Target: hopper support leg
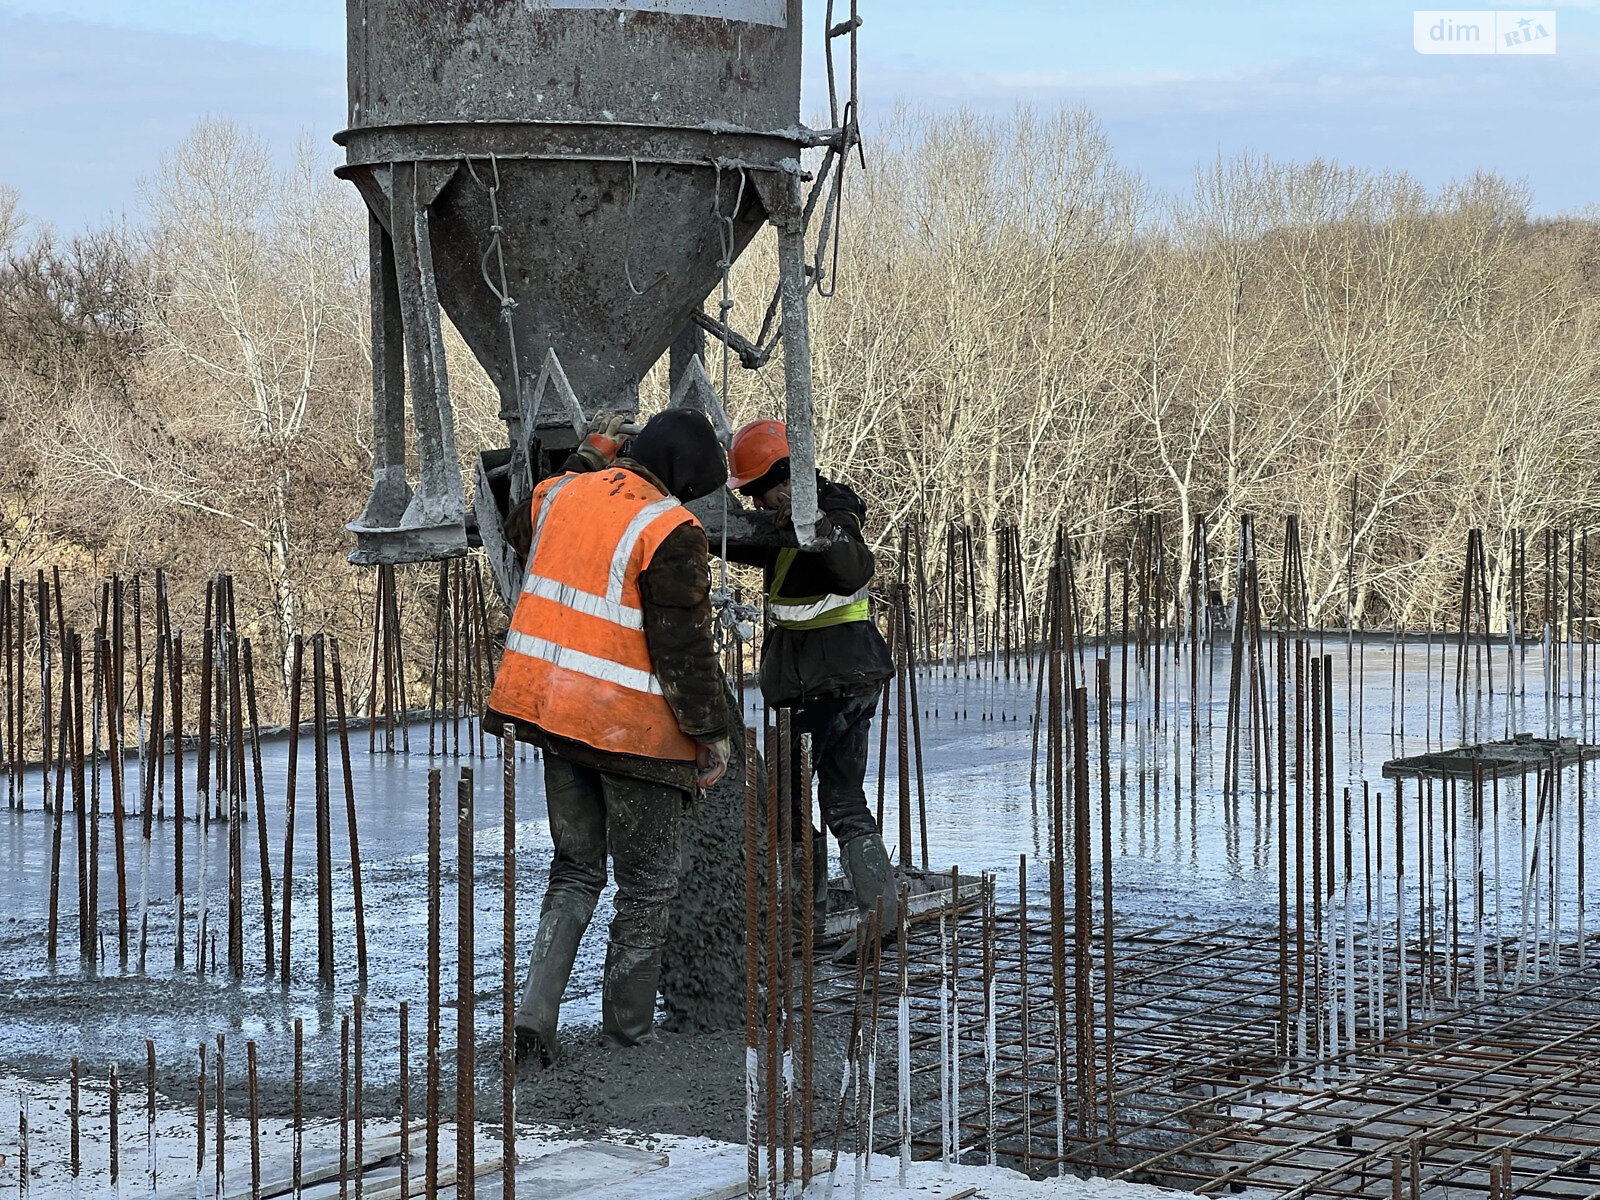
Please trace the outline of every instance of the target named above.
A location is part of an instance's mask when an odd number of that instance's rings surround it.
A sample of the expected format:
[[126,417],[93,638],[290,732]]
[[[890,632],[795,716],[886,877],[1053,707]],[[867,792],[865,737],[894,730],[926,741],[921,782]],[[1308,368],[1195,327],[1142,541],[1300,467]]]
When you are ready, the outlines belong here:
[[412,497],[405,473],[406,440],[404,340],[393,245],[381,222],[369,210],[369,234],[373,395],[373,479],[371,495],[361,517],[349,527],[359,534],[398,527]]
[[[350,526],[359,541],[350,561],[358,563],[425,561],[465,554],[467,547],[465,492],[456,448],[431,243],[429,207],[455,171],[455,164],[393,163],[384,193],[362,188],[369,204],[388,202],[386,254],[393,266],[394,291],[389,293],[385,276],[380,327],[379,288],[374,287],[374,370],[378,376],[379,329],[384,330],[382,395],[375,387],[375,417],[382,442],[382,457],[375,469],[374,496],[361,520]],[[409,376],[418,465],[418,486],[395,523],[396,474],[403,474],[403,441],[398,456],[391,440],[400,421],[399,378],[389,341],[395,331],[391,309],[397,306],[404,340],[405,376]]]

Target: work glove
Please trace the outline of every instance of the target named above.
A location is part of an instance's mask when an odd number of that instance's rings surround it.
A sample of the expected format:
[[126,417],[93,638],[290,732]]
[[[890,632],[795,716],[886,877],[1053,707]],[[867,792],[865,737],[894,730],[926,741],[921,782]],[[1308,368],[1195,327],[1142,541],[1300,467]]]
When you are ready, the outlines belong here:
[[628,418],[628,414],[602,411],[590,421],[585,441],[575,453],[589,465],[591,470],[602,470],[613,462],[628,436],[621,431]]
[[727,769],[731,752],[731,739],[727,736],[722,736],[709,740],[697,740],[696,764],[698,768],[698,784],[701,790],[709,790],[723,775]]

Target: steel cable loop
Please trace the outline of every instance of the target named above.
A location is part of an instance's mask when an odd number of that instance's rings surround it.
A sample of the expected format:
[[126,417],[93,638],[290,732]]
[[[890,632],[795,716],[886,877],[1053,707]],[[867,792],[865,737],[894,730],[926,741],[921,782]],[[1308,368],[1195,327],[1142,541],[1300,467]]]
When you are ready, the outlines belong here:
[[[838,285],[824,286],[824,278],[837,278],[843,217],[844,173],[851,149],[855,148],[864,171],[865,163],[859,128],[858,61],[858,31],[861,23],[856,2],[852,0],[850,21],[836,26],[833,21],[834,0],[828,0],[824,26],[824,42],[831,125],[839,131],[836,145],[831,145],[817,184],[819,189],[828,184],[827,171],[836,150],[838,155],[838,172],[829,189],[810,285],[820,298],[832,298]],[[850,39],[850,93],[845,105],[843,122],[840,120],[832,43],[835,36],[846,30]],[[832,244],[832,261],[826,272],[823,265],[831,238]],[[814,198],[806,211],[809,217]]]
[[[734,599],[729,579],[727,558],[729,490],[726,486],[722,490],[722,520],[719,587],[714,591],[711,600],[717,619],[717,627],[723,636],[725,648],[753,640],[758,613],[754,606],[738,604]],[[744,165],[739,166],[739,187],[731,215],[724,216],[720,204],[723,162],[716,160],[716,188],[713,209],[722,255],[719,265],[721,277],[721,298],[719,304],[719,318],[725,331],[731,329],[730,317],[734,304],[731,294],[731,272],[734,236],[734,222],[741,208],[748,180]],[[722,338],[722,404],[725,412],[729,411],[731,371],[731,349],[727,338]]]
[[814,290],[820,298],[830,298],[836,294],[837,285],[825,286],[825,281],[831,273],[825,266],[830,239],[833,243],[832,274],[837,272],[839,237],[835,222],[842,219],[843,186],[847,151],[839,159],[828,195],[818,236],[816,254],[808,287]]
[[[505,265],[502,239],[503,227],[498,210],[498,193],[501,183],[497,156],[491,153],[489,157],[493,173],[493,184],[485,184],[478,174],[470,157],[463,158],[469,173],[477,184],[486,190],[490,208],[490,243],[480,260],[480,272],[486,285],[498,301],[507,336],[510,372],[519,418],[522,413],[523,397],[513,315],[517,302],[510,294]],[[532,434],[532,429],[522,429],[521,436],[524,442],[523,454],[526,491],[531,492],[534,485],[532,464],[526,453],[526,441]],[[495,257],[499,283],[498,287],[488,271],[488,261],[491,254]]]
[[630,194],[626,212],[627,220],[624,231],[624,265],[625,279],[630,290],[636,296],[643,296],[644,292],[635,285],[631,272],[631,253],[632,237],[635,220],[634,214],[637,189],[637,159],[630,156]]

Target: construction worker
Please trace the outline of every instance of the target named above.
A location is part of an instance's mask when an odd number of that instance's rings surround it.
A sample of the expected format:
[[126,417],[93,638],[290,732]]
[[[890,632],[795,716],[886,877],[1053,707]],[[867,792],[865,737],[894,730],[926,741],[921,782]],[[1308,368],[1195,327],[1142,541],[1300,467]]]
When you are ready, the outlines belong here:
[[602,1033],[607,1045],[630,1046],[650,1040],[669,908],[679,891],[679,822],[696,788],[709,788],[725,771],[731,749],[725,687],[714,642],[707,537],[683,504],[716,491],[727,479],[724,455],[710,423],[699,412],[672,410],[657,415],[625,445],[619,415],[602,413],[562,474],[543,481],[506,524],[507,539],[524,555],[525,575],[484,724],[542,747],[547,805],[554,855],[516,1023],[516,1057],[549,1067],[558,1059],[557,1015],[579,945],[604,885],[609,850],[617,886],[602,986]]
[[[880,830],[868,807],[864,785],[871,722],[884,682],[894,674],[889,649],[869,616],[868,589],[876,563],[862,536],[867,507],[852,489],[817,475],[819,519],[812,546],[728,551],[733,560],[762,568],[771,627],[763,648],[760,679],[767,705],[790,708],[794,734],[810,733],[822,821],[838,842],[844,871],[863,919],[882,906],[885,932],[895,929],[898,911],[897,886]],[[729,486],[775,514],[778,529],[790,526],[791,478],[786,426],[764,419],[741,427],[731,444]],[[790,767],[797,842],[810,827],[810,814],[801,814],[800,756],[796,753]],[[826,880],[821,878],[818,898],[825,900]]]

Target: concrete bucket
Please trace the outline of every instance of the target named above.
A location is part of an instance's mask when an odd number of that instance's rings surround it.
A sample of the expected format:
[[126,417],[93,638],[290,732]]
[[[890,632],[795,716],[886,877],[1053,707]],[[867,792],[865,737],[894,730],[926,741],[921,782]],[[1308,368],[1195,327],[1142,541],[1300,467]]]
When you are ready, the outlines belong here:
[[[716,332],[720,322],[698,314],[724,270],[770,218],[778,226],[785,372],[796,463],[811,461],[802,150],[839,138],[800,127],[801,0],[460,0],[348,0],[350,127],[336,137],[348,156],[339,173],[357,186],[370,211],[374,409],[374,482],[367,508],[353,524],[356,563],[414,562],[460,555],[481,536],[504,594],[511,594],[519,571],[498,533],[506,507],[558,464],[579,437],[574,426],[601,409],[636,410],[639,380],[694,320]],[[480,460],[473,513],[466,504],[442,341],[442,309],[498,387],[509,446]],[[414,430],[416,485],[407,480],[406,380]],[[796,527],[809,536],[810,498],[796,495]]]

